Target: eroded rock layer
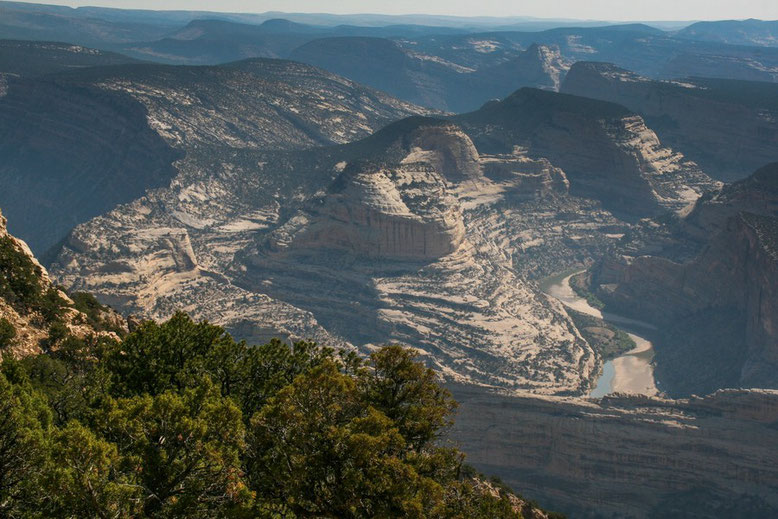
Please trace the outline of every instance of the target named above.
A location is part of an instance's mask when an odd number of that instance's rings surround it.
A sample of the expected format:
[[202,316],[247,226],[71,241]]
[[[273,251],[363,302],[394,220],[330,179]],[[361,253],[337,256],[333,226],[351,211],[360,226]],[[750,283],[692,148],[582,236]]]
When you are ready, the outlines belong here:
[[677,400],[632,396],[616,396],[594,401],[553,397],[505,396],[453,385],[453,393],[461,404],[456,422],[454,436],[477,468],[498,475],[511,486],[524,489],[552,508],[575,517],[627,517],[634,518],[667,517],[768,517],[778,513],[778,451],[768,446],[778,445],[778,392],[767,390],[725,390],[708,396]]
[[457,117],[482,151],[491,150],[504,152],[518,145],[527,148],[532,156],[545,157],[566,172],[573,193],[600,200],[605,207],[631,218],[653,216],[665,211],[681,211],[688,208],[705,190],[714,187],[715,183],[694,164],[675,151],[662,145],[654,132],[647,127],[643,119],[619,105],[525,88],[501,102],[487,105],[480,111]]

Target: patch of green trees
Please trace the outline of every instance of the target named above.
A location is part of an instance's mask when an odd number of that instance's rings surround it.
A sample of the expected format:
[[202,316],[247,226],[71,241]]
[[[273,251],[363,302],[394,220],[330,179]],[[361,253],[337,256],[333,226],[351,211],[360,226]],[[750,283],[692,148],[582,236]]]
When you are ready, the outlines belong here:
[[147,322],[119,341],[104,337],[83,339],[65,336],[47,354],[21,359],[7,358],[0,367],[0,516],[12,518],[70,518],[191,517],[278,518],[341,517],[490,518],[521,517],[509,492],[480,484],[463,465],[463,454],[440,439],[452,419],[456,403],[411,350],[390,345],[363,359],[305,342],[288,345],[276,340],[255,347],[236,341],[219,326],[194,322],[181,312],[162,324]]

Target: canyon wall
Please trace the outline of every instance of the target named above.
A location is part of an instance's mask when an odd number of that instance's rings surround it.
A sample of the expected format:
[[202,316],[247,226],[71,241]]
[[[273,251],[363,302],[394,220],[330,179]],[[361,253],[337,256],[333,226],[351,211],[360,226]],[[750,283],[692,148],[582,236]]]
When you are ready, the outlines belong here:
[[679,153],[663,145],[641,117],[618,105],[595,100],[524,88],[502,101],[488,104],[479,111],[456,117],[482,152],[504,152],[518,145],[526,148],[532,157],[544,157],[565,171],[570,182],[571,193],[601,201],[604,207],[628,219],[652,216],[668,211],[681,211],[687,208],[706,190],[717,185],[696,166]]
[[677,224],[675,240],[699,242],[700,252],[691,260],[684,262],[658,255],[614,255],[598,263],[591,274],[599,297],[613,310],[659,325],[662,329],[657,345],[656,374],[666,390],[672,395],[702,394],[724,387],[778,387],[778,229],[778,191],[776,185],[778,166],[774,164],[761,169],[747,179],[729,186],[702,199],[688,216]]
[[573,517],[666,518],[699,517],[768,517],[778,513],[778,450],[766,446],[778,446],[778,392],[767,390],[726,390],[704,397],[678,400],[633,396],[613,396],[598,400],[527,396],[502,396],[472,387],[451,386],[460,406],[452,437],[468,455],[468,461],[481,470],[497,475],[514,488],[520,488],[553,509]]
[[607,63],[578,62],[572,67],[561,88],[562,92],[619,103],[642,115],[665,143],[699,164],[709,175],[722,180],[731,181],[743,178],[759,167],[778,160],[778,106],[775,102],[778,91],[778,85],[760,82],[711,79],[691,79],[672,81],[658,81],[649,79]]

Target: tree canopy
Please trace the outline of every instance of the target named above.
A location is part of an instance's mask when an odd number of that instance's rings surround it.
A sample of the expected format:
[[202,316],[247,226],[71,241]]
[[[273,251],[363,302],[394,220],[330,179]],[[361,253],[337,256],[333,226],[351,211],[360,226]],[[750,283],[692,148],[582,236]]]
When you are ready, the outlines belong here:
[[163,324],[148,322],[122,339],[64,337],[50,353],[22,359],[6,358],[0,369],[0,517],[109,518],[150,517],[344,517],[488,518],[521,517],[515,495],[503,489],[481,483],[463,464],[464,455],[441,440],[457,404],[411,350],[392,345],[379,350],[364,360],[304,341],[289,345],[277,340],[255,347],[236,341],[221,328],[179,313]]

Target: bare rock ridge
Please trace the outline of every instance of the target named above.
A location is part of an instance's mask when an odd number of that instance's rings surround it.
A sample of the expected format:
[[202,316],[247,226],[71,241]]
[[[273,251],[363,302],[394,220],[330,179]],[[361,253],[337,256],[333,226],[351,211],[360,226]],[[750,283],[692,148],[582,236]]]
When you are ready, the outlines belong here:
[[[775,187],[778,176],[778,166],[774,164],[760,170],[750,178],[725,187],[720,193],[700,200],[694,210],[682,223],[679,239],[704,240],[700,253],[689,262],[676,262],[673,258],[658,256],[618,256],[600,263],[593,273],[593,279],[603,300],[621,310],[662,326],[667,330],[657,346],[657,376],[671,394],[706,393],[722,387],[778,387],[778,335],[776,325],[778,318],[778,248],[778,191]],[[699,362],[689,363],[690,358],[704,359]]]
[[642,115],[657,133],[664,143],[683,153],[690,159],[696,162],[710,175],[721,180],[732,181],[746,177],[757,168],[778,159],[778,85],[761,82],[697,78],[667,81],[653,80],[607,63],[579,62],[572,66],[561,88],[562,92],[619,103]]
[[638,519],[657,517],[769,517],[778,513],[778,461],[775,450],[764,447],[778,444],[778,392],[771,390],[723,390],[707,396],[676,400],[618,395],[597,401],[554,397],[508,396],[483,392],[471,387],[451,386],[460,406],[455,426],[455,436],[475,467],[497,475],[510,485],[524,489],[552,508],[575,517],[630,517]]
[[578,97],[524,88],[498,103],[487,104],[481,110],[455,118],[472,137],[479,149],[505,151],[518,145],[527,148],[532,156],[544,157],[567,172],[572,193],[601,200],[605,207],[631,218],[652,216],[668,210],[680,211],[689,207],[702,192],[715,186],[713,181],[684,156],[662,145],[654,132],[648,128],[642,118],[619,105]]
[[138,61],[120,54],[66,43],[15,40],[2,39],[0,43],[0,75],[7,74],[15,76],[32,77],[78,68],[133,63]]
[[552,89],[558,89],[570,62],[561,56],[558,47],[533,44],[513,58],[502,63],[477,69],[452,62],[440,56],[424,53],[412,45],[404,46],[402,41],[394,41],[382,38],[354,37],[339,37],[314,40],[294,50],[290,55],[291,59],[321,67],[420,105],[436,109],[455,112],[474,110],[489,99],[502,98],[523,86]]
[[[248,291],[262,291],[315,314],[323,326],[362,348],[388,341],[400,341],[417,346],[447,378],[475,383],[505,385],[511,389],[523,387],[543,392],[586,386],[595,361],[587,343],[571,333],[565,315],[561,327],[552,321],[559,310],[519,281],[509,263],[478,233],[473,233],[467,224],[475,210],[515,193],[522,200],[567,194],[565,173],[545,162],[532,160],[518,152],[502,156],[479,155],[468,135],[451,122],[417,119],[399,122],[363,142],[343,147],[358,156],[369,148],[372,160],[345,165],[330,186],[306,202],[301,210],[267,236],[257,235],[256,245],[237,253],[234,269],[227,274]],[[532,336],[546,348],[570,351],[563,366],[547,364],[546,353],[527,340]],[[536,374],[525,371],[531,357],[535,359]],[[493,180],[482,174],[484,169],[496,173]],[[552,336],[563,338],[556,346],[548,339]],[[500,344],[499,348],[484,348],[484,343]],[[484,200],[477,200],[482,191],[490,193]],[[537,307],[531,316],[527,309]]]
[[[495,155],[477,153],[468,135],[449,122],[419,119],[400,122],[361,142],[322,150],[264,153],[247,150],[226,155],[188,156],[169,190],[159,190],[75,229],[53,268],[64,284],[90,290],[122,309],[161,319],[181,304],[198,318],[205,317],[227,326],[241,336],[257,337],[274,333],[366,348],[371,344],[396,341],[417,345],[448,378],[549,392],[583,392],[590,385],[598,360],[560,308],[518,277],[510,251],[529,236],[507,234],[510,220],[522,214],[521,204],[566,197],[567,181],[563,171],[542,159],[531,159],[521,150]],[[597,228],[589,224],[580,228],[594,237]],[[494,204],[505,204],[498,212],[489,208]]]
[[274,60],[254,60],[221,67],[174,67],[158,65],[126,65],[75,70],[37,80],[9,79],[6,94],[0,98],[0,151],[4,159],[0,167],[0,205],[11,219],[13,231],[29,240],[33,249],[41,253],[60,241],[75,225],[143,196],[146,190],[166,186],[176,174],[175,162],[195,147],[210,146],[244,148],[297,148],[347,142],[368,135],[386,123],[418,111],[415,107],[310,66]]
[[324,197],[312,200],[305,215],[300,217],[311,221],[310,225],[300,230],[297,220],[292,222],[294,235],[288,236],[284,226],[277,231],[284,238],[272,238],[276,250],[280,249],[280,244],[289,241],[291,247],[310,249],[325,248],[342,249],[360,256],[381,258],[434,259],[454,252],[465,239],[461,211],[455,198],[447,194],[444,181],[438,174],[419,168],[404,168],[400,170],[361,170],[344,172],[334,183]]

